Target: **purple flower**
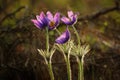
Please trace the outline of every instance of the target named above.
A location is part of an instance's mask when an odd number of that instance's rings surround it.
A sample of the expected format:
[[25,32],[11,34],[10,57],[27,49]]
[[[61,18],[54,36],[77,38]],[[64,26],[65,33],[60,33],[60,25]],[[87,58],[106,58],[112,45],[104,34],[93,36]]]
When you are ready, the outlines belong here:
[[31,19],[31,20],[37,28],[41,29],[46,28],[44,27],[48,25],[48,21],[46,16],[45,16],[44,12],[41,12],[40,15],[36,15],[36,19]]
[[55,41],[55,42],[59,44],[63,44],[67,42],[68,41],[70,37],[70,33],[68,29],[58,37]]
[[72,25],[76,23],[77,19],[77,14],[74,14],[73,11],[68,11],[68,17],[63,16],[61,19],[61,21],[65,23],[67,25]]
[[48,19],[48,26],[50,30],[54,29],[59,25],[60,21],[60,13],[58,11],[53,17],[53,15],[49,10],[46,14]]

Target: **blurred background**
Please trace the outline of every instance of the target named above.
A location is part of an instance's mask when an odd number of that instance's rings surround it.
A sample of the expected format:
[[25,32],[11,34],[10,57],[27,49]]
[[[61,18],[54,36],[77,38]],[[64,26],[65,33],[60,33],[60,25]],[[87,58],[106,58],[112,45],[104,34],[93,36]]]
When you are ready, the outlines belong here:
[[[61,12],[62,15],[66,15],[67,11],[70,10],[74,11],[79,13],[79,16],[77,24],[75,26],[77,29],[79,33],[80,37],[83,42],[83,44],[86,43],[90,45],[91,51],[86,55],[85,60],[85,80],[120,80],[120,46],[120,1],[118,0],[0,0],[0,80],[50,80],[50,78],[46,67],[44,63],[43,59],[38,53],[37,49],[44,49],[45,47],[45,31],[37,29],[30,20],[35,18],[35,15],[37,15],[42,11],[47,12],[45,11],[50,11],[53,13],[57,12]],[[66,66],[64,62],[63,57],[59,52],[56,52],[53,57],[53,68],[55,76],[55,80],[67,80]],[[71,59],[71,64],[72,70],[73,80],[77,80],[77,64],[73,56]],[[50,42],[51,46],[53,45],[55,38],[55,37],[59,35],[57,33],[53,31],[54,32],[50,32]],[[66,26],[62,25],[58,28],[62,31],[64,30]],[[74,34],[72,38],[75,38]]]

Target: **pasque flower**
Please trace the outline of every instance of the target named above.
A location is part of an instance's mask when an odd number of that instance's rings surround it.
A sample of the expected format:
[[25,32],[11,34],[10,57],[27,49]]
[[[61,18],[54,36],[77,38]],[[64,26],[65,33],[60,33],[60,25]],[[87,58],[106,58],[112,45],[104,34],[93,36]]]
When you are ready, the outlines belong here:
[[61,21],[65,23],[67,25],[72,25],[76,23],[77,19],[77,14],[74,14],[73,11],[68,11],[67,14],[68,12],[68,17],[64,16],[61,18]]
[[36,17],[36,19],[32,19],[31,21],[33,22],[35,26],[41,29],[45,27],[45,26],[49,26],[47,27],[51,30],[54,29],[59,25],[60,21],[60,14],[58,11],[53,17],[53,14],[49,11],[48,10],[45,16],[44,12],[41,12],[39,16],[38,14]]
[[60,35],[55,41],[55,42],[59,44],[63,44],[67,42],[68,41],[70,37],[70,33],[68,29]]
[[45,14],[43,13],[45,12],[41,12],[40,15],[36,15],[36,19],[31,19],[31,20],[37,28],[41,29],[45,28],[48,24],[48,20]]
[[58,11],[53,17],[53,15],[49,10],[46,14],[48,19],[48,26],[50,30],[53,29],[54,29],[59,25],[60,21],[60,13]]

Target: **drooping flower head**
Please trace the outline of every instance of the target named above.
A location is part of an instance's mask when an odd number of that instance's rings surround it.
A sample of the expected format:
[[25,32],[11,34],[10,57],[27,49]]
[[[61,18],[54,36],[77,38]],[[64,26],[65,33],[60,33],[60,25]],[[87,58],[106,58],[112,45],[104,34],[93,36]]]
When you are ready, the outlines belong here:
[[41,29],[45,28],[48,24],[48,20],[45,14],[43,13],[45,12],[41,12],[40,15],[36,15],[36,19],[31,19],[31,20],[37,28]]
[[48,26],[50,30],[54,29],[59,25],[60,21],[60,13],[58,11],[53,17],[53,15],[49,10],[46,14],[48,19]]
[[67,42],[70,38],[70,33],[68,29],[60,35],[55,41],[55,42],[59,44],[63,44]]
[[77,14],[73,13],[73,11],[68,11],[67,14],[68,12],[68,17],[64,16],[61,18],[61,21],[67,25],[72,25],[76,23],[77,19]]

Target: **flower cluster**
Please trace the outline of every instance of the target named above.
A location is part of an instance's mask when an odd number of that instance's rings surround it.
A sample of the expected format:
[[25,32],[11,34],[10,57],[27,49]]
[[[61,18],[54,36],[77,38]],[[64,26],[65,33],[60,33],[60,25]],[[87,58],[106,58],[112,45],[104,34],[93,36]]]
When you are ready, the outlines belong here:
[[[54,15],[49,11],[47,11],[45,15],[44,12],[41,12],[39,16],[38,14],[36,17],[36,19],[33,19],[31,20],[37,28],[42,29],[44,29],[46,26],[49,30],[53,30],[57,28],[60,23],[61,20],[64,24],[68,25],[72,25],[76,23],[77,21],[77,14],[74,14],[73,11],[68,11],[68,17],[65,16],[61,17],[60,18],[60,13],[58,12],[54,14],[56,15]],[[63,44],[67,42],[70,38],[70,33],[68,27],[67,27],[65,32],[62,33],[55,41],[55,42],[59,44]]]
[[[54,80],[54,74],[52,68],[52,57],[55,52],[56,49],[62,52],[66,63],[67,68],[68,80],[72,80],[72,75],[70,61],[70,55],[74,55],[76,58],[76,60],[78,64],[78,80],[84,80],[84,59],[85,55],[89,52],[90,48],[89,50],[89,45],[81,45],[81,43],[79,35],[76,28],[75,29],[74,25],[77,21],[77,17],[78,15],[72,11],[68,11],[67,14],[69,16],[64,16],[60,17],[60,13],[58,12],[53,15],[50,11],[47,11],[46,14],[43,12],[40,13],[40,15],[37,15],[36,18],[31,20],[37,28],[41,29],[45,29],[46,27],[46,50],[38,49],[39,52],[41,56],[43,56],[44,59],[46,64],[47,64],[49,71],[49,75],[50,73],[51,80]],[[58,31],[58,33],[61,35],[55,40],[55,44],[56,42],[57,44],[56,43],[54,48],[54,44],[52,48],[49,48],[49,30],[54,30]],[[79,44],[74,44],[74,41],[73,40],[69,40],[71,36],[70,34],[69,27],[67,26],[72,26],[73,29],[76,35],[76,36],[78,43]],[[67,25],[66,30],[66,31],[61,34],[60,34],[58,30],[57,29],[58,25],[59,27],[60,22],[62,22]],[[62,44],[64,45],[59,45]],[[67,44],[64,44],[65,43]]]

